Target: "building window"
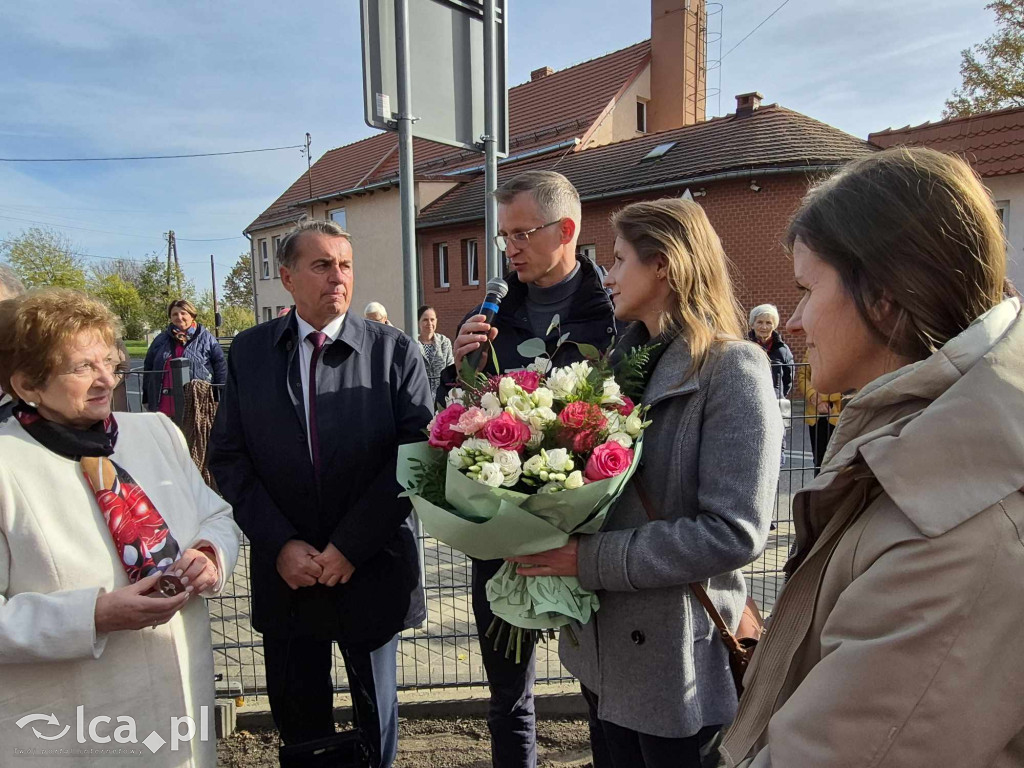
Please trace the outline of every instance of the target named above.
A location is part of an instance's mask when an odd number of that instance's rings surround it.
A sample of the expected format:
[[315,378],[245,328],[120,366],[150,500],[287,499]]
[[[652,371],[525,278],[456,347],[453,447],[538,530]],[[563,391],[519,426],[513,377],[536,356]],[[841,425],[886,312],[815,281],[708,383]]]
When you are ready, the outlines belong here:
[[479,271],[478,244],[476,240],[465,240],[466,268],[466,284],[470,286],[476,286],[480,284]]
[[279,254],[281,238],[280,236],[274,236],[272,240],[273,268],[273,277],[279,278],[279,266],[280,268]]
[[442,288],[448,288],[450,284],[449,282],[448,259],[448,248],[447,243],[438,243],[436,247],[435,255],[436,267],[435,273],[437,277],[437,287]]
[[578,245],[578,255],[583,256],[596,264],[596,244]]
[[647,132],[647,102],[638,99],[637,104],[637,125],[636,129],[638,132],[645,133]]
[[999,217],[1004,229],[1004,233],[1008,235],[1008,224],[1010,201],[997,201],[995,203]]
[[328,213],[330,220],[338,224],[343,229],[347,231],[347,223],[346,208],[337,208]]
[[263,307],[262,311],[263,315],[263,321],[265,322],[269,321],[273,319],[272,315],[272,311],[271,307],[267,306],[268,307]]
[[278,305],[275,312],[275,316],[281,316],[284,311],[286,307],[282,305]]
[[261,279],[265,280],[270,279],[271,275],[270,263],[268,254],[267,241],[266,239],[259,240],[261,264]]

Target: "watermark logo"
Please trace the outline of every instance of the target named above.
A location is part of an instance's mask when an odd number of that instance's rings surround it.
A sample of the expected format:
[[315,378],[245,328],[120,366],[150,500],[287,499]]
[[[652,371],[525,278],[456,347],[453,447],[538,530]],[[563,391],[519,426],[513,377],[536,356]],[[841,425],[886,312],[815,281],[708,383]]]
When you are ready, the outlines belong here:
[[[154,754],[169,744],[169,751],[175,752],[194,739],[204,742],[210,739],[210,727],[209,706],[200,706],[198,727],[195,719],[188,716],[170,717],[166,739],[154,729],[140,741],[138,737],[138,728],[134,717],[121,715],[114,718],[104,715],[87,718],[84,706],[77,706],[75,721],[75,741],[79,744],[142,744]],[[57,741],[67,736],[71,729],[71,724],[62,725],[55,714],[32,713],[22,717],[14,723],[21,730],[30,729],[37,739],[50,742]]]

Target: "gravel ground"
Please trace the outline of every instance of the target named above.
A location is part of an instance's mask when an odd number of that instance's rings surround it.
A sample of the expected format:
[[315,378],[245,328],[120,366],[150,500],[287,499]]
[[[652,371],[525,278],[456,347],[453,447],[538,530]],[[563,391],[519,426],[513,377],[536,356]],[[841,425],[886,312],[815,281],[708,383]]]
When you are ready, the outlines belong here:
[[[417,720],[400,721],[399,753],[393,768],[491,768],[489,737],[485,720],[479,719]],[[585,721],[565,720],[540,720],[538,724],[538,768],[591,768],[587,725]],[[224,768],[276,768],[279,741],[275,730],[238,731],[218,744],[218,764]]]

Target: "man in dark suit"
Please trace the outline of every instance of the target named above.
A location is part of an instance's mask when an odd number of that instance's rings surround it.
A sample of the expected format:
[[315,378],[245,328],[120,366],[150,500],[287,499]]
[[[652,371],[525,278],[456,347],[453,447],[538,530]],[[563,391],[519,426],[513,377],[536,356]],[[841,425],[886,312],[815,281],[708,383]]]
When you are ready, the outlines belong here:
[[335,641],[341,649],[351,689],[356,723],[369,737],[376,766],[391,766],[397,747],[396,651],[399,631],[422,623],[425,611],[415,537],[408,518],[411,508],[395,478],[398,445],[419,439],[431,416],[431,398],[422,357],[409,337],[392,327],[368,321],[349,311],[353,285],[353,254],[347,233],[331,221],[305,221],[284,239],[279,252],[281,281],[296,302],[292,313],[242,332],[231,345],[227,388],[211,436],[209,466],[224,496],[233,506],[236,520],[251,542],[252,624],[263,636],[268,693],[273,716],[285,745],[334,734],[331,650]]

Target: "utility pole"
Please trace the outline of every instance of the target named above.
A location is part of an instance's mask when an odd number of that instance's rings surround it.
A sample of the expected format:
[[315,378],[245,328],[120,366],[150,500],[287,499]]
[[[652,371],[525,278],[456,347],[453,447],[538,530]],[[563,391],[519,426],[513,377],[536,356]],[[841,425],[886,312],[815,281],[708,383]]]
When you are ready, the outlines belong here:
[[172,265],[172,253],[173,251],[175,263],[177,259],[176,254],[175,234],[173,230],[169,230],[167,234],[167,253],[166,274],[165,297],[169,303],[171,300],[171,287]]
[[215,336],[219,336],[220,334],[221,319],[218,311],[217,296],[217,286],[215,274],[214,255],[211,253],[210,258],[213,306],[215,331],[216,330]]
[[307,159],[307,174],[309,196],[312,200],[313,194],[311,175],[311,155],[310,151],[311,143],[311,134],[306,131],[305,138],[305,152]]

